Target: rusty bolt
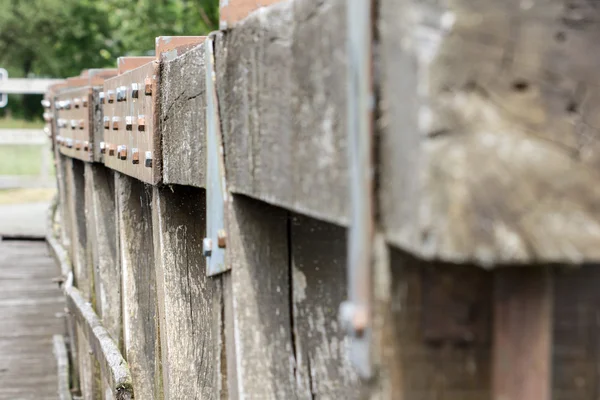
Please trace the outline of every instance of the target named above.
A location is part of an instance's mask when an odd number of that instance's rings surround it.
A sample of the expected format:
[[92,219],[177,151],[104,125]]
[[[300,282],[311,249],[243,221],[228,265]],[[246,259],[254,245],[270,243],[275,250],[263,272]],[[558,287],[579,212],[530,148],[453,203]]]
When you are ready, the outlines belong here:
[[152,166],[152,152],[150,151],[146,151],[145,154],[145,167],[151,168]]
[[125,145],[121,145],[120,147],[119,154],[119,159],[124,160],[128,159],[127,158],[127,148]]
[[113,117],[112,122],[112,129],[114,130],[118,130],[119,128],[119,117]]
[[101,103],[101,104],[105,104],[105,93],[103,92],[99,92],[99,99]]
[[78,109],[80,106],[81,100],[78,98],[74,98],[73,101],[74,108]]
[[89,143],[88,141],[84,141],[83,143],[83,147],[84,151],[88,151],[89,149]]
[[210,257],[212,250],[212,240],[209,238],[204,238],[202,243],[203,247],[203,253],[204,257]]
[[225,230],[221,229],[217,232],[218,243],[218,247],[221,248],[225,248],[226,246],[226,234]]
[[100,142],[100,152],[101,154],[105,154],[106,152],[106,146],[104,141]]
[[88,106],[88,100],[85,96],[82,100],[82,105],[84,108]]
[[80,121],[79,119],[78,125],[80,130],[83,130],[85,127],[85,122],[82,118]]
[[133,117],[131,116],[126,116],[126,130],[130,131],[132,130],[133,122]]
[[132,151],[132,163],[135,164],[139,164],[139,151],[137,148],[133,148]]
[[76,140],[75,143],[75,148],[76,150],[80,150],[81,148],[81,142],[78,140]]
[[115,155],[116,147],[114,144],[110,144],[108,150],[108,154],[109,156],[113,156]]
[[136,98],[136,100],[139,96],[139,85],[136,83],[132,83],[131,86],[131,98]]
[[109,129],[110,127],[110,118],[107,116],[106,115],[103,119],[104,123],[104,127],[105,129]]
[[145,116],[143,115],[139,115],[138,118],[138,131],[144,131],[145,129]]
[[145,88],[145,95],[152,95],[152,80],[150,77],[146,77],[144,82]]
[[121,102],[126,101],[127,89],[125,86],[121,86],[117,88],[116,92],[116,96],[117,102]]
[[106,93],[106,95],[108,103],[114,103],[115,97],[115,92],[112,90],[108,90]]

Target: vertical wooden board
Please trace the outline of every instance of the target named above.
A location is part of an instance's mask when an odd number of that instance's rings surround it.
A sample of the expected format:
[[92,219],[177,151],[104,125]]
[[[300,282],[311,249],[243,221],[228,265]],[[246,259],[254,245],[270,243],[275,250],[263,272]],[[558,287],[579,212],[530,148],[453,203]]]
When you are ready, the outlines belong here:
[[151,201],[152,196],[151,187],[137,180],[115,172],[115,196],[118,210],[117,214],[122,286],[123,328],[123,340],[124,354],[129,364],[133,379],[134,392],[137,398],[150,400],[160,398],[161,382],[159,357],[160,351],[158,340],[157,323],[156,280],[153,243]]
[[595,398],[600,389],[598,378],[600,371],[598,360],[600,348],[600,321],[598,317],[600,301],[600,293],[598,289],[600,277],[600,270],[597,265],[585,265],[580,268],[556,271],[554,279],[553,336],[553,384],[552,395],[554,400],[581,400]]
[[360,382],[348,359],[347,339],[338,321],[339,304],[347,298],[346,255],[346,230],[340,227],[302,216],[293,216],[290,227],[292,271],[292,290],[294,318],[293,324],[296,350],[298,392],[299,398],[330,398],[349,399],[358,398]]
[[205,133],[206,127],[205,111],[206,105],[205,82],[205,65],[204,43],[171,61],[163,61],[161,70],[160,105],[160,128],[162,140],[163,180],[165,184],[177,184],[204,187],[206,179],[205,173],[206,165],[205,145],[206,141]]
[[222,294],[220,277],[207,277],[206,272],[206,263],[202,253],[202,240],[205,235],[205,190],[188,187],[153,187],[153,226],[159,311],[161,351],[165,399],[221,399],[221,349],[224,344],[221,340],[222,323]]
[[551,400],[552,376],[552,272],[550,268],[534,267],[512,267],[494,271],[494,354],[493,377],[493,400],[511,400],[532,399]]
[[[407,400],[489,400],[491,388],[491,342],[490,338],[491,326],[491,275],[475,266],[460,266],[420,261],[405,253],[392,249],[390,253],[390,276],[391,280],[390,295],[390,317],[385,328],[388,332],[382,346],[382,368],[387,376],[387,380],[384,397]],[[469,342],[443,341],[432,342],[426,341],[423,329],[423,316],[427,311],[423,306],[423,295],[426,288],[423,284],[423,269],[430,269],[432,274],[438,274],[451,285],[461,287],[471,293],[464,305],[467,314],[458,313],[457,318],[467,317],[471,324],[484,324],[484,328],[475,330],[485,334]]]
[[102,400],[102,389],[100,379],[100,371],[98,363],[93,356],[90,345],[81,327],[78,326],[76,330],[77,332],[77,340],[79,359],[80,383],[80,389],[84,400]]
[[56,167],[55,167],[59,200],[60,221],[61,219],[60,233],[61,243],[70,255],[71,226],[69,206],[70,197],[68,193],[67,176],[66,170],[67,162],[67,158],[58,152],[56,148],[54,150],[55,163]]
[[86,164],[86,190],[88,237],[91,244],[93,265],[96,306],[95,310],[102,320],[104,325],[119,348],[121,348],[122,338],[121,315],[121,272],[117,250],[117,243],[118,239],[116,230],[114,176],[111,170],[99,164]]
[[234,196],[231,206],[229,227],[230,231],[227,256],[233,266],[231,271],[233,302],[236,374],[238,386],[235,394],[230,393],[231,397],[262,399],[286,399],[296,397],[294,374],[295,364],[292,341],[289,280],[289,256],[287,238],[287,212],[242,196]]

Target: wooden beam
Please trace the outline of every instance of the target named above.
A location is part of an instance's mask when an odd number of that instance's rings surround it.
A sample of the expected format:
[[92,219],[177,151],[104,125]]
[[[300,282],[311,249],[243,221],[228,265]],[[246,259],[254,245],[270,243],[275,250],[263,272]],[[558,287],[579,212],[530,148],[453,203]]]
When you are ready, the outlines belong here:
[[495,272],[494,305],[493,400],[520,400],[525,399],[550,400],[552,384],[552,336],[553,328],[552,309],[553,297],[552,272],[547,268],[535,268],[515,267],[501,269]]

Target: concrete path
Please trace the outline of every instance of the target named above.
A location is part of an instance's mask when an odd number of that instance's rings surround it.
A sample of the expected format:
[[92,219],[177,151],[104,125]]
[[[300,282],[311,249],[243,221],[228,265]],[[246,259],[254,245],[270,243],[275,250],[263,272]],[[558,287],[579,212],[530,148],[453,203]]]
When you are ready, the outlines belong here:
[[0,400],[48,400],[57,398],[57,369],[52,350],[52,334],[62,334],[64,330],[63,319],[61,315],[64,311],[64,299],[57,285],[50,280],[59,274],[56,265],[49,255],[45,243],[41,241],[0,241]]
[[49,202],[36,202],[38,203],[10,204],[0,205],[0,237],[6,236],[9,237],[37,237],[41,238],[45,237],[47,218],[47,214],[49,206]]

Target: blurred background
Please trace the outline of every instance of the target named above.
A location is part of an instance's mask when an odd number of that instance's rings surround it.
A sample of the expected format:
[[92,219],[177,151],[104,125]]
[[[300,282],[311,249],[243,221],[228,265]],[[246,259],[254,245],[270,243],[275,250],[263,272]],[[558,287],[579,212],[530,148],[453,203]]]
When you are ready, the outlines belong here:
[[[0,68],[6,69],[10,78],[64,78],[79,75],[82,69],[116,67],[116,58],[120,56],[154,55],[154,37],[176,35],[204,35],[218,28],[218,0],[0,0]],[[41,228],[32,227],[46,211],[48,203],[54,194],[54,173],[49,141],[44,138],[41,102],[43,95],[9,95],[7,107],[0,108],[0,234],[31,235]]]

